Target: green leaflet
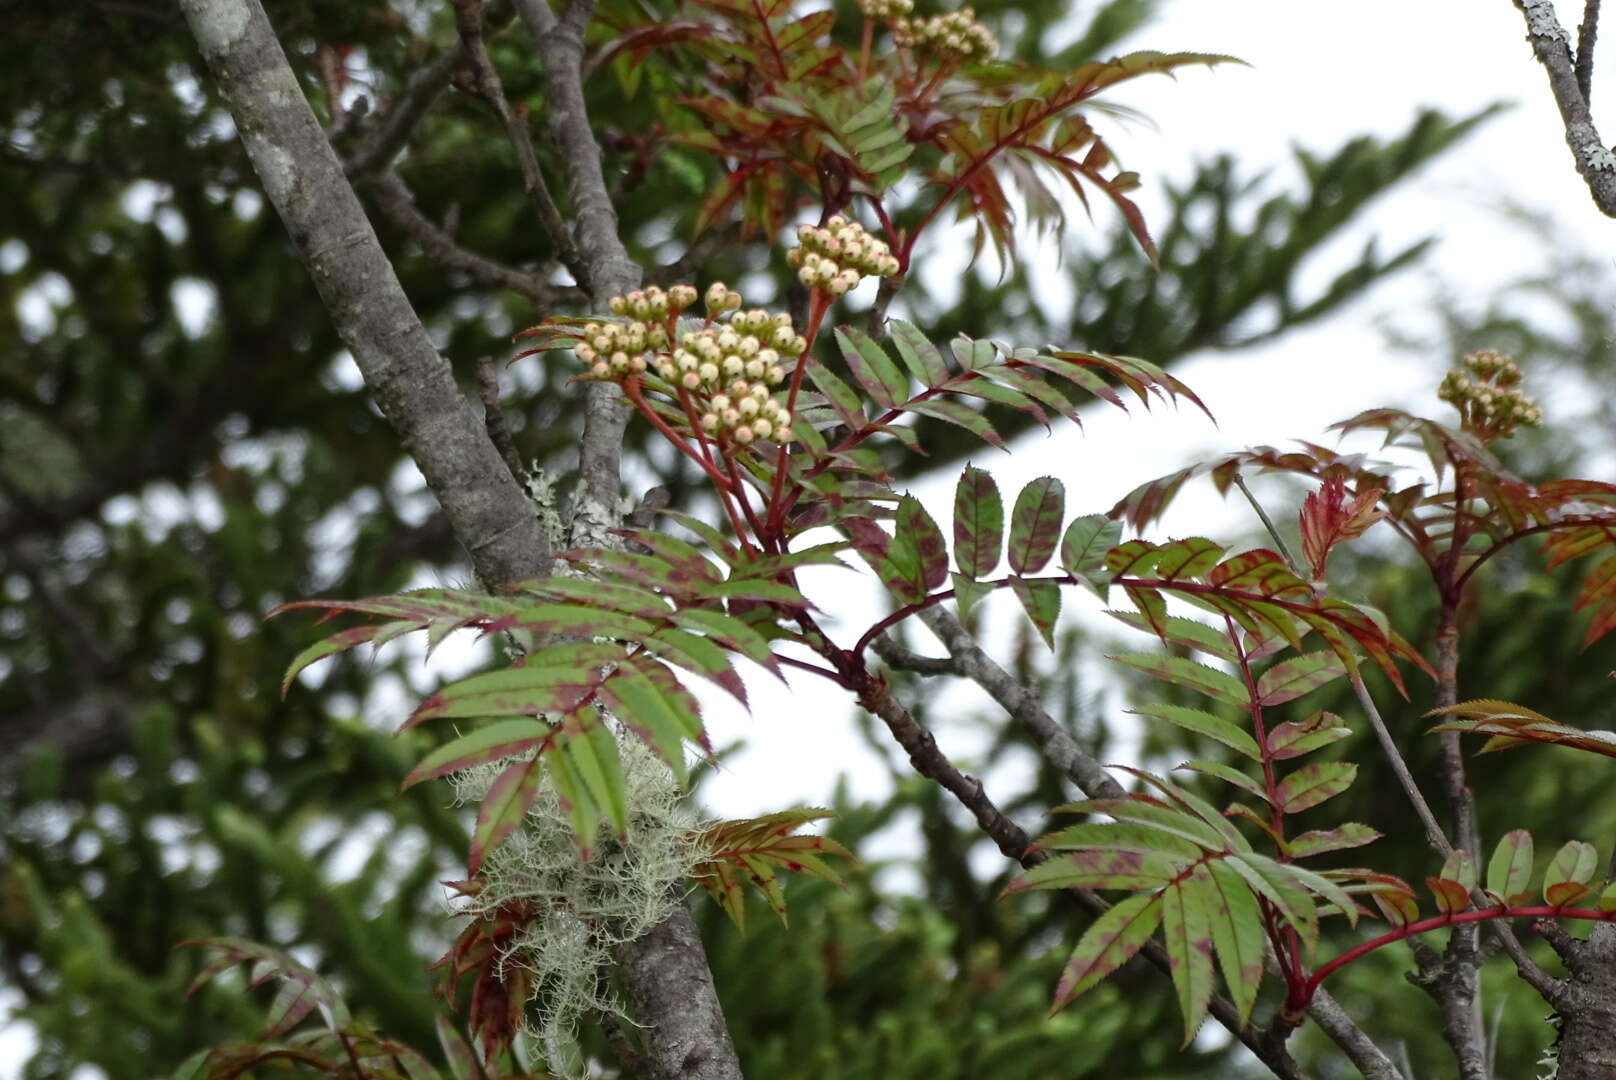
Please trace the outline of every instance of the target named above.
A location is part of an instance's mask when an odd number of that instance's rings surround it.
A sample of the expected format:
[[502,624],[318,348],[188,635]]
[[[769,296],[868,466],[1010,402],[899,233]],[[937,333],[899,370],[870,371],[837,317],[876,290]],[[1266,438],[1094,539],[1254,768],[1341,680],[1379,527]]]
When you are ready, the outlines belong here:
[[1514,905],[1528,902],[1532,898],[1531,883],[1533,868],[1533,841],[1530,833],[1520,828],[1509,832],[1500,840],[1488,864],[1485,889],[1501,903]]
[[1068,527],[1061,544],[1060,563],[1063,569],[1075,576],[1086,577],[1103,567],[1105,553],[1121,539],[1122,524],[1097,513],[1075,518]]
[[995,481],[986,471],[967,466],[956,485],[954,512],[955,563],[962,575],[973,579],[988,576],[998,564],[1003,543],[1003,506]]
[[592,694],[602,681],[601,667],[624,660],[628,651],[620,644],[580,643],[543,650],[530,655],[524,666],[480,674],[447,685],[423,701],[405,723],[406,729],[433,718],[532,715],[548,712],[568,713]]
[[401,787],[407,789],[421,782],[508,757],[516,757],[541,746],[554,736],[555,730],[549,723],[528,718],[515,718],[495,722],[478,728],[437,748],[420,761],[403,780]]
[[1055,623],[1059,614],[1061,598],[1059,589],[1053,582],[1016,578],[1011,580],[1011,588],[1031,621],[1049,647],[1054,648],[1053,636]]
[[1008,558],[1011,569],[1018,574],[1033,574],[1041,570],[1053,554],[1060,538],[1060,529],[1064,514],[1064,488],[1060,481],[1052,477],[1042,477],[1027,484],[1017,497],[1011,517],[1008,546]]
[[915,380],[924,387],[932,388],[942,385],[949,377],[949,371],[939,351],[920,330],[904,320],[893,319],[888,322],[888,332],[902,360]]
[[1254,737],[1231,721],[1202,710],[1172,705],[1149,705],[1135,707],[1126,711],[1139,715],[1149,716],[1172,723],[1184,729],[1213,739],[1256,761],[1262,758]]
[[1265,707],[1274,706],[1285,703],[1328,684],[1346,673],[1346,667],[1337,656],[1328,652],[1315,652],[1287,659],[1267,669],[1259,679],[1257,688],[1259,703]]
[[1211,909],[1217,899],[1210,891],[1210,878],[1204,866],[1196,866],[1189,877],[1168,886],[1162,896],[1163,942],[1169,959],[1170,975],[1185,1024],[1185,1035],[1181,1048],[1189,1044],[1204,1019],[1213,989],[1213,942]]
[[1159,894],[1130,896],[1120,901],[1096,920],[1081,937],[1064,968],[1053,997],[1051,1012],[1057,1011],[1094,986],[1133,957],[1154,932],[1161,920],[1162,908]]
[[1237,706],[1244,706],[1247,702],[1246,687],[1233,676],[1186,658],[1143,653],[1123,653],[1107,657],[1160,679],[1196,690],[1218,701]]
[[468,851],[467,874],[475,875],[490,852],[508,837],[530,808],[537,794],[542,768],[542,758],[513,762],[496,778],[479,806]]
[[1286,776],[1278,785],[1276,797],[1283,812],[1289,814],[1312,808],[1343,792],[1351,785],[1357,774],[1357,764],[1345,762],[1323,762],[1304,765]]
[[1183,865],[1180,860],[1158,851],[1145,852],[1102,849],[1086,849],[1055,856],[1018,876],[1005,889],[1003,895],[1033,889],[1064,888],[1084,888],[1102,890],[1124,890],[1157,889],[1164,887],[1178,875]]
[[872,400],[885,409],[895,409],[908,398],[909,385],[908,378],[874,341],[863,331],[851,326],[840,326],[835,329],[835,338],[854,377]]
[[946,543],[940,529],[918,500],[906,494],[900,501],[896,513],[894,543],[903,543],[913,550],[923,591],[928,592],[941,586],[948,577],[948,552]]
[[709,892],[741,932],[745,932],[744,880],[754,884],[784,923],[786,916],[783,894],[776,879],[776,868],[804,872],[840,887],[840,878],[823,860],[825,854],[852,859],[851,853],[836,841],[826,836],[793,834],[802,824],[835,816],[820,808],[798,808],[750,819],[714,822],[703,826],[693,839],[710,854],[692,869],[691,876]]
[[1211,860],[1205,864],[1210,880],[1207,886],[1213,942],[1230,996],[1243,1022],[1249,1019],[1263,975],[1263,933],[1261,912],[1255,896],[1242,877],[1219,860]]

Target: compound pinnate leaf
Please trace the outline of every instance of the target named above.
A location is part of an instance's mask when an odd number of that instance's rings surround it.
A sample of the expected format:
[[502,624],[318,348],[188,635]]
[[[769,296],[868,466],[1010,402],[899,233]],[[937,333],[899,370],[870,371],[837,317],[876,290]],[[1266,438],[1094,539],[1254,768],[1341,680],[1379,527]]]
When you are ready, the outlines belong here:
[[1053,997],[1051,1012],[1057,1011],[1097,984],[1132,958],[1152,935],[1161,921],[1162,909],[1160,894],[1143,894],[1124,898],[1099,917],[1081,937],[1064,968]]
[[967,465],[956,486],[954,512],[955,563],[961,574],[974,579],[989,575],[999,562],[1003,541],[1003,505],[996,485],[990,473]]
[[629,653],[623,646],[605,643],[579,643],[544,650],[530,655],[522,667],[485,673],[449,684],[424,700],[405,723],[406,728],[434,719],[446,717],[468,718],[569,712],[596,692],[604,677],[600,669],[623,660]]
[[803,824],[835,816],[830,811],[817,808],[798,808],[750,819],[707,823],[692,836],[693,841],[709,854],[691,870],[691,876],[702,885],[744,934],[745,918],[743,879],[750,882],[763,894],[784,923],[786,915],[783,896],[775,879],[776,868],[804,872],[839,886],[841,878],[825,863],[822,856],[831,855],[852,859],[851,853],[835,840],[824,836],[795,834]]
[[1487,867],[1486,888],[1501,904],[1514,905],[1525,903],[1532,898],[1531,883],[1533,872],[1533,841],[1530,833],[1523,829],[1516,829],[1505,834],[1496,847]]
[[959,426],[998,449],[1008,451],[1007,445],[988,419],[980,413],[961,402],[944,399],[911,402],[907,407],[909,411]]
[[1009,533],[1008,558],[1011,569],[1018,574],[1037,573],[1050,560],[1060,539],[1060,528],[1064,515],[1064,488],[1060,481],[1052,477],[1042,477],[1027,484],[1018,495],[1012,513]]

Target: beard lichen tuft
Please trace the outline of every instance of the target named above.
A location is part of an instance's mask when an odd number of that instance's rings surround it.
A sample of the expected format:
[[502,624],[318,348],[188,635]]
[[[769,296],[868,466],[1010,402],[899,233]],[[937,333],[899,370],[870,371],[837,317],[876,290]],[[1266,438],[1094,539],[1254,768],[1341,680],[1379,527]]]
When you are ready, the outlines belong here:
[[[589,860],[581,860],[566,810],[546,774],[540,790],[522,824],[490,855],[478,877],[483,888],[460,908],[462,914],[487,914],[514,903],[535,914],[524,929],[514,937],[497,962],[529,973],[532,992],[524,1023],[529,1039],[541,1049],[550,1071],[580,1080],[587,1071],[577,1040],[578,1022],[591,1011],[627,1018],[616,996],[599,976],[619,944],[636,939],[667,917],[680,898],[679,888],[704,853],[692,842],[694,818],[670,768],[638,739],[616,733],[630,811],[626,834],[620,841],[604,823]],[[458,801],[475,805],[508,761],[481,765],[452,777]]]

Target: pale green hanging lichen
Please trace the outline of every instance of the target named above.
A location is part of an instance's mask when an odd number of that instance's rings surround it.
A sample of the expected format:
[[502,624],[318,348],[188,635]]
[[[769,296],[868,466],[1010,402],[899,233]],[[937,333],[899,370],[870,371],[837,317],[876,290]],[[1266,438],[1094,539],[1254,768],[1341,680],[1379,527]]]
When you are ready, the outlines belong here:
[[[531,975],[532,994],[525,1022],[529,1038],[541,1049],[550,1070],[575,1080],[585,1077],[586,1065],[578,1048],[578,1021],[592,1011],[627,1018],[617,997],[598,981],[598,971],[612,960],[615,946],[639,937],[668,916],[691,869],[704,855],[690,840],[695,820],[669,768],[636,738],[619,735],[618,746],[624,770],[627,806],[631,807],[626,837],[619,843],[604,824],[591,859],[581,863],[568,818],[546,772],[538,794],[524,822],[489,857],[479,876],[484,888],[461,909],[468,914],[489,913],[513,901],[539,913],[501,956],[499,963],[524,969]],[[480,766],[452,777],[458,801],[475,805],[508,761]]]

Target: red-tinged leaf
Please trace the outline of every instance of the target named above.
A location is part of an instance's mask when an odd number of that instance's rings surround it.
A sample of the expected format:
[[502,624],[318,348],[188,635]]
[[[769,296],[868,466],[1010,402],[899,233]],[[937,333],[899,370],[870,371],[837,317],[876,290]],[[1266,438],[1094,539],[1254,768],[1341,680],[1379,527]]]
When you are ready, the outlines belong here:
[[1270,755],[1276,760],[1295,758],[1351,735],[1351,730],[1342,723],[1338,715],[1320,710],[1301,722],[1286,722],[1278,725],[1268,732],[1268,743]]
[[940,529],[918,500],[906,495],[897,508],[895,526],[897,536],[907,538],[916,550],[924,589],[928,592],[941,586],[948,577],[948,548]]
[[1157,589],[1129,585],[1124,587],[1124,592],[1134,604],[1149,630],[1165,641],[1167,614],[1165,598]]
[[1167,580],[1192,580],[1200,578],[1214,567],[1225,551],[1223,547],[1204,537],[1189,537],[1161,546],[1152,564],[1154,575]]
[[1405,926],[1416,922],[1420,916],[1417,902],[1411,892],[1389,887],[1380,887],[1371,891],[1369,895],[1388,922],[1395,926]]
[[1545,743],[1569,747],[1609,757],[1616,757],[1616,732],[1575,728],[1552,720],[1528,708],[1503,701],[1481,699],[1431,711],[1426,716],[1445,715],[1459,717],[1431,727],[1431,731],[1450,731],[1487,734],[1493,736],[1479,752],[1486,753],[1531,743]]
[[884,409],[893,409],[908,398],[909,385],[907,377],[873,340],[861,330],[850,326],[836,328],[835,338],[852,374],[871,399]]
[[1243,837],[1211,803],[1166,779],[1130,766],[1116,765],[1116,769],[1136,777],[1163,794],[1174,805],[1186,811],[1210,827],[1218,836],[1223,847],[1244,851],[1251,849]]
[[1081,426],[1081,420],[1077,409],[1065,394],[1042,379],[1016,367],[999,364],[982,369],[985,376],[1069,419]]
[[1215,740],[1255,761],[1261,760],[1261,754],[1254,737],[1234,722],[1205,711],[1188,707],[1171,705],[1145,705],[1126,710],[1132,713],[1164,720],[1186,730]]
[[951,349],[961,368],[967,371],[974,371],[993,363],[998,355],[996,347],[989,341],[978,341],[962,335],[950,341]]
[[1120,821],[1134,823],[1189,842],[1207,851],[1222,851],[1227,841],[1220,831],[1200,818],[1150,796],[1134,794],[1121,798],[1085,800],[1057,807],[1050,812],[1104,814]]
[[[1572,840],[1563,845],[1552,858],[1545,872],[1543,885],[1545,898],[1549,904],[1564,903],[1568,901],[1554,899],[1551,893],[1555,886],[1566,885],[1584,885],[1592,879],[1596,864],[1596,854],[1593,845],[1582,841]],[[1560,889],[1557,895],[1567,895],[1570,890]]]
[[[581,784],[593,809],[603,812],[618,838],[626,834],[628,823],[626,783],[616,739],[596,710],[587,708],[567,718],[558,745],[558,758],[564,758],[568,785],[575,786]],[[581,813],[574,820],[574,830],[586,858],[588,853],[588,841],[594,837],[595,824]],[[573,797],[557,786],[564,802]]]
[[1055,851],[1101,851],[1132,852],[1138,854],[1162,854],[1181,861],[1193,861],[1202,855],[1201,847],[1179,836],[1150,827],[1128,822],[1087,822],[1077,824],[1039,838],[1032,846],[1036,849]]
[[1082,356],[1087,358],[1088,354],[1063,353],[1056,355],[1044,355],[1032,350],[1017,350],[1016,361],[1037,368],[1064,379],[1090,394],[1118,408],[1126,410],[1125,402],[1101,377],[1093,372],[1087,365],[1075,362],[1073,357]]
[[551,712],[567,713],[590,698],[602,681],[601,668],[621,661],[629,654],[623,646],[612,644],[580,643],[543,650],[529,656],[524,666],[487,673],[454,682],[422,701],[403,726],[409,728],[426,721],[446,717],[503,717]]
[[836,413],[841,422],[855,431],[861,430],[867,422],[863,407],[856,393],[844,382],[817,361],[805,356],[803,362],[808,364],[807,375]]
[[1524,829],[1516,829],[1509,832],[1500,840],[1488,864],[1485,888],[1501,903],[1512,906],[1529,902],[1532,896],[1531,886],[1534,853],[1532,835]]
[[1366,845],[1380,838],[1382,834],[1373,828],[1357,823],[1348,823],[1329,830],[1315,830],[1302,833],[1289,841],[1290,854],[1293,859],[1300,859],[1340,850],[1344,850]]
[[968,465],[961,475],[956,487],[954,513],[955,562],[961,574],[971,578],[981,578],[991,573],[998,564],[1003,544],[1003,506],[996,484],[989,473]]
[[1278,786],[1276,794],[1281,810],[1288,815],[1314,807],[1343,792],[1350,786],[1357,774],[1357,765],[1345,762],[1326,762],[1304,765],[1284,778]]
[[639,642],[648,650],[686,669],[709,679],[726,691],[743,705],[747,705],[747,694],[744,684],[732,666],[725,650],[710,640],[678,629],[662,628]]
[[1338,657],[1329,652],[1315,652],[1283,661],[1265,670],[1258,682],[1258,703],[1266,708],[1288,702],[1326,685],[1345,674],[1347,670]]
[[1001,450],[1008,451],[1008,447],[989,421],[979,412],[960,402],[944,399],[911,402],[906,407],[908,411],[956,425],[965,429],[985,442]]
[[669,765],[682,785],[685,781],[684,740],[692,737],[692,728],[700,732],[699,716],[688,702],[670,694],[643,670],[619,668],[600,688],[600,699],[624,725],[631,730]]
[[1263,950],[1264,934],[1260,907],[1249,886],[1240,876],[1218,860],[1211,860],[1196,869],[1207,871],[1209,878],[1206,898],[1214,946],[1229,994],[1242,1022],[1248,1021],[1263,976]]
[[1330,551],[1337,543],[1356,538],[1387,514],[1376,508],[1385,488],[1362,489],[1350,498],[1346,494],[1344,477],[1337,471],[1326,478],[1320,490],[1311,493],[1305,498],[1299,517],[1300,533],[1304,557],[1316,582],[1325,579],[1325,562]]
[[1106,552],[1120,541],[1122,528],[1121,523],[1100,514],[1078,517],[1068,526],[1061,544],[1060,563],[1063,569],[1075,576],[1086,577],[1104,566]]
[[390,636],[415,628],[417,624],[411,621],[363,625],[349,628],[327,637],[300,652],[288,667],[282,679],[281,692],[283,699],[291,684],[304,669],[324,658],[356,647],[385,632]]
[[691,839],[709,854],[690,871],[744,934],[745,921],[743,877],[761,891],[784,923],[785,909],[783,895],[775,879],[774,867],[804,872],[840,887],[840,877],[822,860],[821,855],[834,855],[851,859],[851,853],[830,837],[792,834],[805,823],[833,816],[829,811],[816,808],[798,808],[752,819],[714,822],[703,826]]
[[1151,936],[1160,922],[1162,914],[1160,895],[1136,895],[1123,899],[1099,917],[1081,937],[1065,967],[1055,990],[1051,1012],[1057,1011],[1091,988],[1131,959]]
[[526,761],[515,761],[496,777],[479,806],[468,852],[468,875],[475,875],[489,854],[501,844],[522,820],[536,797],[542,773],[542,757]]
[[1085,888],[1104,890],[1133,890],[1162,888],[1178,876],[1183,863],[1162,853],[1113,850],[1081,850],[1053,857],[1018,876],[1002,891],[1001,896],[1028,890],[1041,889]]
[[1103,555],[1103,564],[1113,579],[1125,575],[1140,578],[1149,577],[1161,549],[1157,544],[1141,539],[1133,539],[1113,547]]
[[670,614],[670,606],[665,598],[648,589],[610,580],[553,577],[525,583],[517,588],[524,595],[539,599],[606,609],[643,619],[662,619]]
[[888,322],[888,332],[901,358],[916,381],[927,389],[939,387],[949,379],[949,370],[938,349],[913,325],[902,320],[893,319]]
[[1169,958],[1169,972],[1185,1024],[1185,1036],[1181,1048],[1191,1042],[1204,1019],[1210,1001],[1214,978],[1212,920],[1211,909],[1216,902],[1215,897],[1208,894],[1210,877],[1204,866],[1196,866],[1188,877],[1169,886],[1162,896],[1163,943]]
[[724,647],[733,651],[760,665],[783,680],[783,675],[778,661],[772,652],[768,640],[753,627],[737,618],[718,612],[697,608],[686,608],[675,614],[673,622],[684,629],[701,633]]
[[1011,582],[1011,589],[1021,604],[1028,617],[1050,648],[1054,647],[1054,626],[1059,614],[1061,597],[1058,586],[1048,581],[1031,581],[1015,577]]
[[420,761],[403,780],[400,788],[407,789],[418,783],[505,758],[521,756],[537,748],[541,754],[545,746],[555,736],[555,729],[546,722],[525,718],[498,721],[478,728],[439,747]]
[[1456,914],[1465,910],[1470,904],[1468,889],[1456,881],[1432,876],[1427,876],[1425,881],[1439,910],[1445,914]]
[[988,402],[1007,406],[1027,414],[1040,424],[1049,428],[1048,417],[1044,410],[1031,399],[1019,391],[999,384],[979,375],[971,378],[961,379],[953,383],[950,388],[953,393],[981,399]]
[[1111,659],[1163,680],[1195,690],[1221,702],[1243,708],[1247,703],[1247,692],[1242,682],[1231,675],[1211,668],[1186,658],[1143,653],[1109,654]]
[[1467,851],[1458,848],[1446,858],[1439,876],[1447,880],[1456,881],[1468,891],[1476,887],[1477,873],[1474,857]]
[[1230,557],[1214,567],[1208,576],[1208,583],[1233,589],[1246,589],[1268,597],[1309,597],[1313,592],[1305,581],[1296,576],[1282,557],[1269,549],[1253,549]]
[[1184,761],[1176,769],[1194,772],[1220,779],[1265,802],[1268,798],[1262,784],[1226,763],[1202,759]]
[[1594,891],[1590,885],[1577,882],[1559,882],[1545,887],[1544,893],[1546,902],[1554,906],[1575,906]]

